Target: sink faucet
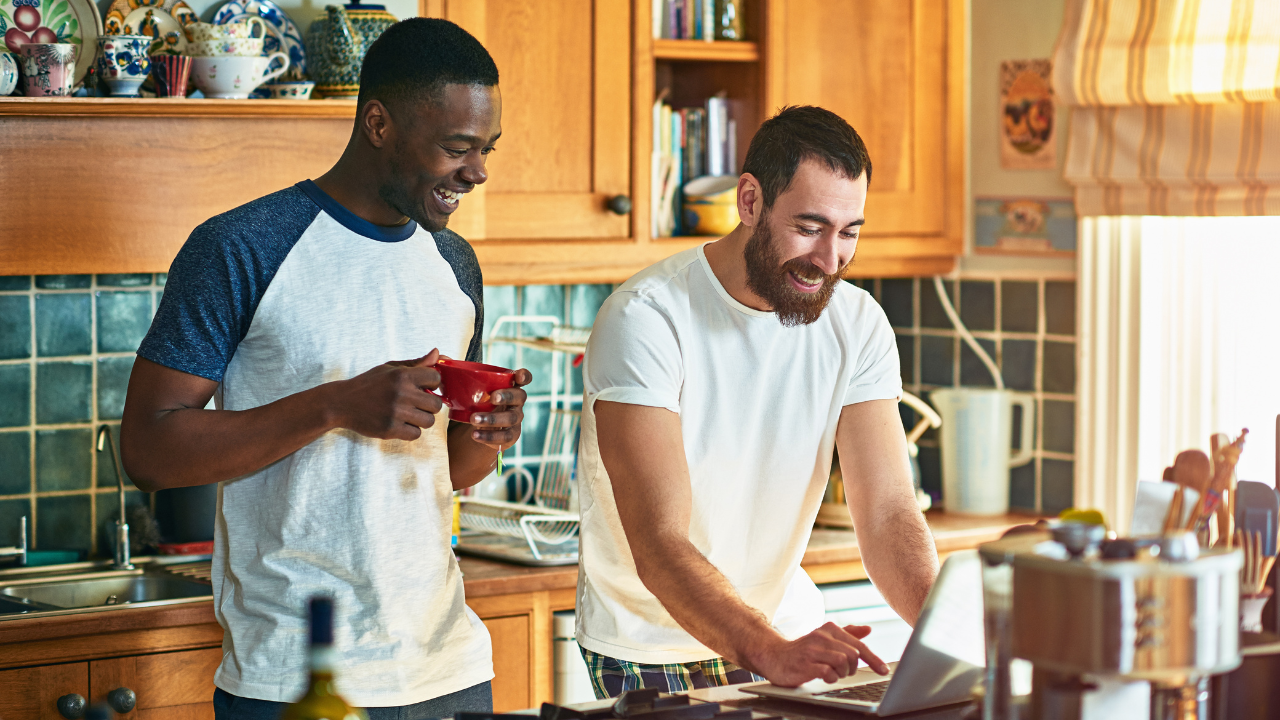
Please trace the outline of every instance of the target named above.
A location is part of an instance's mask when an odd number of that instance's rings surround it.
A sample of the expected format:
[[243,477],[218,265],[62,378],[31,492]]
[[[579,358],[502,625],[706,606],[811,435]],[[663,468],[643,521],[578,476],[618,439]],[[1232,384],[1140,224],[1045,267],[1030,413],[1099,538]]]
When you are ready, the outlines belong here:
[[115,446],[111,439],[110,427],[104,424],[99,427],[95,446],[100,454],[104,449],[109,449],[111,454],[117,479],[120,517],[116,522],[116,539],[113,563],[113,568],[126,570],[135,568],[131,562],[129,540],[129,527],[126,521],[126,514],[125,493],[123,485],[123,473]]
[[4,558],[18,556],[18,566],[25,566],[27,563],[27,518],[25,515],[20,518],[20,538],[18,546],[10,547],[0,547],[0,558]]

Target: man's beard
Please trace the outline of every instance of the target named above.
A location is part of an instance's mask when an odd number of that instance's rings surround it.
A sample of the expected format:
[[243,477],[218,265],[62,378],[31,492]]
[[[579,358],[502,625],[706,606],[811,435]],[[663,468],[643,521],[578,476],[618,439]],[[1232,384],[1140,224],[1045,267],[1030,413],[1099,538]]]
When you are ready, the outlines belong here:
[[[747,284],[750,289],[772,307],[781,325],[788,327],[811,324],[819,318],[829,302],[848,263],[833,274],[827,275],[814,265],[800,258],[796,258],[783,262],[773,239],[768,213],[764,213],[755,227],[744,251],[747,273]],[[822,277],[822,287],[814,293],[803,293],[795,289],[787,277],[788,272],[806,280]]]

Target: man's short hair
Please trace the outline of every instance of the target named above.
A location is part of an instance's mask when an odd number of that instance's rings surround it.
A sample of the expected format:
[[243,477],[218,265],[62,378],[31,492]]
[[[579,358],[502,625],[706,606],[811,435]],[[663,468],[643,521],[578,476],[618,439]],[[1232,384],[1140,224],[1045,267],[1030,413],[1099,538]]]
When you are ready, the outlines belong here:
[[789,187],[802,160],[813,159],[823,162],[833,171],[851,179],[857,179],[864,171],[869,185],[871,178],[872,166],[866,146],[855,130],[842,118],[828,110],[813,106],[788,106],[763,123],[750,142],[742,172],[751,174],[760,182],[765,208],[771,207],[778,196]]
[[496,86],[499,81],[498,69],[489,53],[477,39],[457,25],[446,20],[430,18],[411,18],[396,23],[383,32],[369,48],[362,63],[358,101],[358,113],[369,100],[377,99],[386,104],[419,101],[435,101],[446,84]]

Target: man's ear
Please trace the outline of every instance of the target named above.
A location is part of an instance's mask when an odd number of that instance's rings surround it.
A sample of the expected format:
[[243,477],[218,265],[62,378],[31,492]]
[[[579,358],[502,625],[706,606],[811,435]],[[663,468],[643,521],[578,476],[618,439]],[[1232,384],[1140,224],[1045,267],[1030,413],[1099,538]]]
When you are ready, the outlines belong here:
[[384,104],[380,100],[369,100],[364,107],[358,120],[358,127],[365,138],[374,148],[381,148],[387,145],[392,128],[392,120]]
[[737,204],[740,220],[745,226],[754,227],[763,211],[763,197],[761,185],[757,179],[751,173],[743,173],[739,179],[737,189]]

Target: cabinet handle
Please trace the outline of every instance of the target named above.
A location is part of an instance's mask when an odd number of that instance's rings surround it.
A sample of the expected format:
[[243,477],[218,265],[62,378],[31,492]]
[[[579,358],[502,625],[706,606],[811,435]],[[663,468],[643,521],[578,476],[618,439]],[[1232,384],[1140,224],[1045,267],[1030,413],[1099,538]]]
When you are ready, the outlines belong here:
[[612,212],[618,215],[626,215],[630,213],[632,209],[632,203],[629,197],[620,194],[612,197],[607,202],[607,208]]
[[82,696],[78,694],[72,693],[60,697],[56,702],[57,708],[62,717],[72,720],[77,720],[83,717],[86,709],[86,699]]
[[136,694],[131,690],[122,686],[108,693],[107,700],[108,704],[118,713],[124,714],[132,711],[136,704]]

